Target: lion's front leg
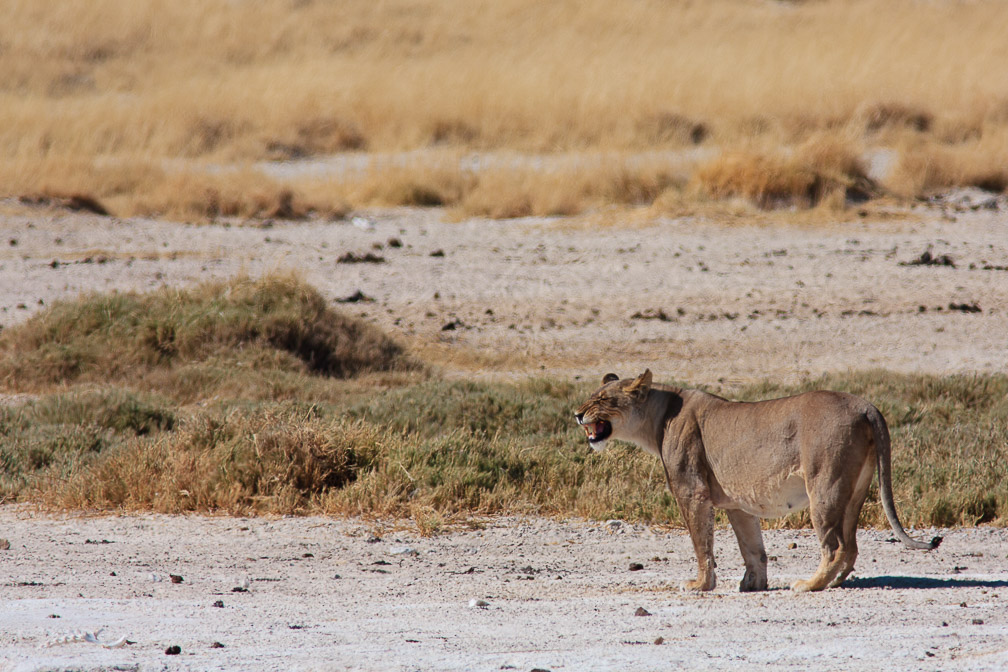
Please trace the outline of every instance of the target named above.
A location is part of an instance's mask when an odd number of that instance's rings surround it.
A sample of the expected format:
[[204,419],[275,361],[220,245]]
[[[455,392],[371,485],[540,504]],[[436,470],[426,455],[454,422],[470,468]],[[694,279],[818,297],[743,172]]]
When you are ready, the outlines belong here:
[[681,497],[677,492],[676,499],[692,541],[698,564],[698,572],[696,580],[684,582],[681,587],[685,590],[706,591],[712,590],[716,587],[715,564],[713,549],[714,543],[714,524],[713,505],[709,497],[704,494],[693,493]]
[[727,510],[726,512],[737,538],[740,550],[745,564],[746,570],[739,588],[741,592],[759,591],[767,590],[768,585],[767,576],[767,559],[761,533],[761,525],[758,517],[739,510]]

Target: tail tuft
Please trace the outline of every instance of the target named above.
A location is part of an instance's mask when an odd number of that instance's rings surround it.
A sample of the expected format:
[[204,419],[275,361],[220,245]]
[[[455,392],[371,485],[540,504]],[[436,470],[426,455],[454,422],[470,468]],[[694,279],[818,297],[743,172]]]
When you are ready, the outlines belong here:
[[943,536],[936,536],[932,538],[930,543],[931,549],[935,549],[940,545],[943,540]]

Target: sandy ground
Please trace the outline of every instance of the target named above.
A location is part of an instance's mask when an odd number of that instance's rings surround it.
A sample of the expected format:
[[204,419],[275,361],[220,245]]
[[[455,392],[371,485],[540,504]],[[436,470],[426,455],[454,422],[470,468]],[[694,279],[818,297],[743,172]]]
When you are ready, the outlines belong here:
[[[621,670],[630,669],[971,670],[1008,668],[1008,533],[1002,529],[952,530],[938,551],[904,552],[884,532],[862,531],[858,575],[843,588],[816,595],[794,595],[785,586],[813,572],[818,554],[812,532],[767,532],[772,591],[757,595],[736,593],[742,563],[729,532],[718,533],[719,587],[713,595],[681,595],[674,587],[695,571],[684,533],[617,525],[508,519],[428,539],[355,521],[162,517],[65,518],[0,507],[0,536],[11,543],[0,555],[0,671],[56,669]],[[351,221],[201,225],[115,219],[0,203],[0,325],[10,327],[52,302],[89,291],[146,290],[236,275],[295,271],[335,302],[360,293],[373,300],[341,304],[401,338],[450,376],[521,376],[536,373],[594,378],[611,369],[625,375],[651,367],[659,378],[726,387],[763,379],[788,380],[872,366],[911,373],[1005,372],[1008,332],[1008,207],[1004,198],[979,206],[976,194],[888,217],[809,227],[773,224],[727,226],[700,218],[611,221],[603,214],[574,220],[446,221],[439,210],[359,212]],[[74,632],[100,630],[99,641],[130,640],[119,650],[72,638]],[[383,261],[341,263],[346,254]],[[927,251],[935,264],[916,264]]]
[[[720,584],[711,595],[684,594],[676,586],[696,570],[686,534],[620,524],[497,519],[477,528],[429,538],[355,522],[314,518],[250,519],[148,516],[79,518],[37,517],[8,507],[0,510],[0,529],[12,548],[0,552],[0,670],[78,669],[321,670],[752,670],[1002,670],[1008,667],[1008,530],[952,530],[938,551],[905,551],[884,531],[861,531],[859,571],[844,587],[816,594],[794,594],[785,586],[811,573],[817,563],[816,541],[810,531],[767,531],[771,591],[757,595],[736,592],[743,565],[729,531],[717,534]],[[86,641],[64,641],[69,634],[99,630],[98,642],[130,641],[116,650]],[[178,656],[164,653],[172,645],[180,648]]]
[[[452,375],[525,375],[538,372],[595,378],[610,370],[626,376],[650,366],[658,379],[727,386],[764,379],[794,380],[827,372],[876,367],[899,371],[943,373],[1004,371],[1008,357],[1008,198],[974,210],[981,197],[970,196],[888,217],[813,226],[723,224],[699,218],[667,219],[598,214],[585,218],[447,222],[439,210],[399,210],[361,213],[345,221],[277,222],[271,225],[188,225],[148,220],[121,220],[42,209],[0,214],[0,325],[16,324],[51,302],[89,291],[145,290],[249,274],[295,271],[335,302],[361,293],[367,299],[343,307],[384,327]],[[939,263],[913,265],[927,251]],[[382,261],[348,263],[340,258],[368,258]]]

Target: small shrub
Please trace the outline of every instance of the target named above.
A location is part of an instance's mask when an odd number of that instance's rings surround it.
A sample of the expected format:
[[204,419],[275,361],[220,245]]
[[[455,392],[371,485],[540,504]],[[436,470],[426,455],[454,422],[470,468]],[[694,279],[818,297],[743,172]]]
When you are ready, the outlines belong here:
[[205,511],[293,513],[306,510],[317,497],[350,484],[380,451],[381,435],[374,429],[363,425],[324,420],[311,413],[291,407],[271,410],[199,413],[180,422],[178,430],[128,442],[58,479],[45,477],[38,486],[38,497],[54,506],[97,509],[153,510],[162,512]]
[[813,207],[838,194],[841,205],[849,201],[863,201],[876,194],[877,189],[868,177],[857,152],[841,139],[819,136],[808,140],[791,155],[755,152],[729,153],[700,165],[692,178],[693,189],[714,199],[738,197],[749,199],[762,208],[794,207]]
[[149,294],[121,293],[88,295],[79,300],[55,303],[23,324],[0,333],[0,379],[11,389],[27,389],[82,380],[104,381],[139,378],[151,369],[210,360],[224,353],[261,352],[264,348],[290,353],[314,374],[344,378],[371,371],[403,370],[417,367],[398,344],[370,325],[331,309],[319,293],[293,277],[272,276],[257,280],[242,277],[227,283],[210,283],[186,290],[163,289]]
[[114,389],[96,391],[62,393],[43,397],[15,406],[0,406],[0,499],[24,497],[34,483],[46,474],[55,479],[63,478],[74,470],[97,459],[102,454],[135,437],[155,435],[172,429],[175,424],[175,413],[154,399]]

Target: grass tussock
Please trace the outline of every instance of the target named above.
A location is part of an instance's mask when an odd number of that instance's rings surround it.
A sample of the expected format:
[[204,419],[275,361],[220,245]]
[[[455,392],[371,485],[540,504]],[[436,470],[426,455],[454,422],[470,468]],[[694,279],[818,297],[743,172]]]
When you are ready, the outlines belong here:
[[227,283],[211,283],[180,290],[166,288],[149,294],[121,293],[87,295],[78,300],[56,303],[27,321],[0,333],[0,381],[9,389],[30,391],[68,384],[143,381],[158,382],[179,394],[197,394],[201,385],[218,388],[244,370],[251,376],[296,376],[301,373],[344,378],[375,371],[405,370],[416,367],[399,345],[372,326],[334,310],[315,290],[292,276],[271,276],[256,280],[242,277]]
[[[4,15],[8,35],[0,61],[0,195],[89,195],[120,216],[145,213],[192,218],[226,215],[260,217],[316,212],[377,203],[457,206],[473,214],[579,212],[600,202],[633,203],[647,196],[621,196],[618,177],[571,185],[551,197],[558,185],[527,166],[525,178],[486,176],[481,186],[452,175],[428,178],[429,166],[413,166],[362,185],[355,175],[341,177],[332,197],[307,195],[301,184],[266,185],[261,178],[221,176],[216,167],[360,152],[480,151],[552,154],[560,152],[632,153],[657,150],[680,154],[698,146],[723,152],[722,166],[696,178],[707,198],[723,193],[794,205],[833,199],[855,174],[774,154],[739,159],[752,145],[797,149],[814,137],[855,138],[870,148],[893,148],[905,157],[888,191],[919,197],[927,188],[968,183],[1003,189],[1008,123],[1008,81],[1001,75],[1008,53],[1003,31],[1008,11],[998,0],[971,3],[851,0],[793,3],[723,0],[692,4],[634,0],[540,3],[523,0],[447,4],[424,0],[234,3],[226,0],[131,3],[126,0],[71,0],[52,7],[16,2]],[[164,165],[200,165],[191,178],[164,173]],[[264,183],[257,189],[229,187],[242,181]],[[762,184],[746,173],[769,172]]]
[[850,202],[863,202],[878,193],[878,188],[869,177],[861,159],[861,152],[851,145],[831,136],[817,136],[804,143],[793,152],[771,151],[754,151],[722,155],[699,166],[695,172],[690,187],[710,199],[745,198],[766,209],[789,207],[809,208],[827,204],[842,207]]
[[917,197],[953,187],[975,187],[1000,194],[1008,190],[1008,129],[991,134],[981,142],[975,139],[952,145],[935,147],[919,143],[908,143],[899,154],[899,158],[889,182],[894,193],[906,197]]
[[314,217],[340,219],[346,216],[350,207],[342,191],[309,183],[296,185],[272,178],[252,169],[223,171],[197,164],[189,164],[170,170],[148,160],[127,158],[94,165],[84,159],[66,159],[0,161],[0,183],[7,185],[10,194],[17,194],[26,205],[49,206],[103,215],[153,217],[166,217],[183,221],[210,221],[220,218],[293,220]]
[[112,388],[99,390],[63,393],[42,397],[19,406],[0,406],[0,500],[24,497],[26,488],[32,488],[44,473],[46,479],[59,479],[75,473],[104,451],[119,445],[128,438],[152,435],[175,429],[178,411],[152,395],[139,395]]
[[561,216],[578,214],[612,205],[634,207],[651,205],[665,192],[682,188],[687,179],[676,167],[658,160],[629,161],[624,158],[593,157],[541,174],[506,168],[487,170],[475,177],[473,188],[466,193],[454,210],[456,216],[484,216],[492,218],[510,218],[530,216]]
[[38,480],[36,496],[44,503],[63,508],[117,510],[150,510],[173,513],[189,511],[218,511],[236,514],[261,513],[299,513],[318,507],[320,495],[347,487],[374,459],[379,450],[381,437],[377,429],[357,424],[321,421],[311,409],[290,408],[255,410],[234,409],[218,413],[197,413],[182,420],[176,430],[145,438],[129,438],[82,463],[70,473]]

